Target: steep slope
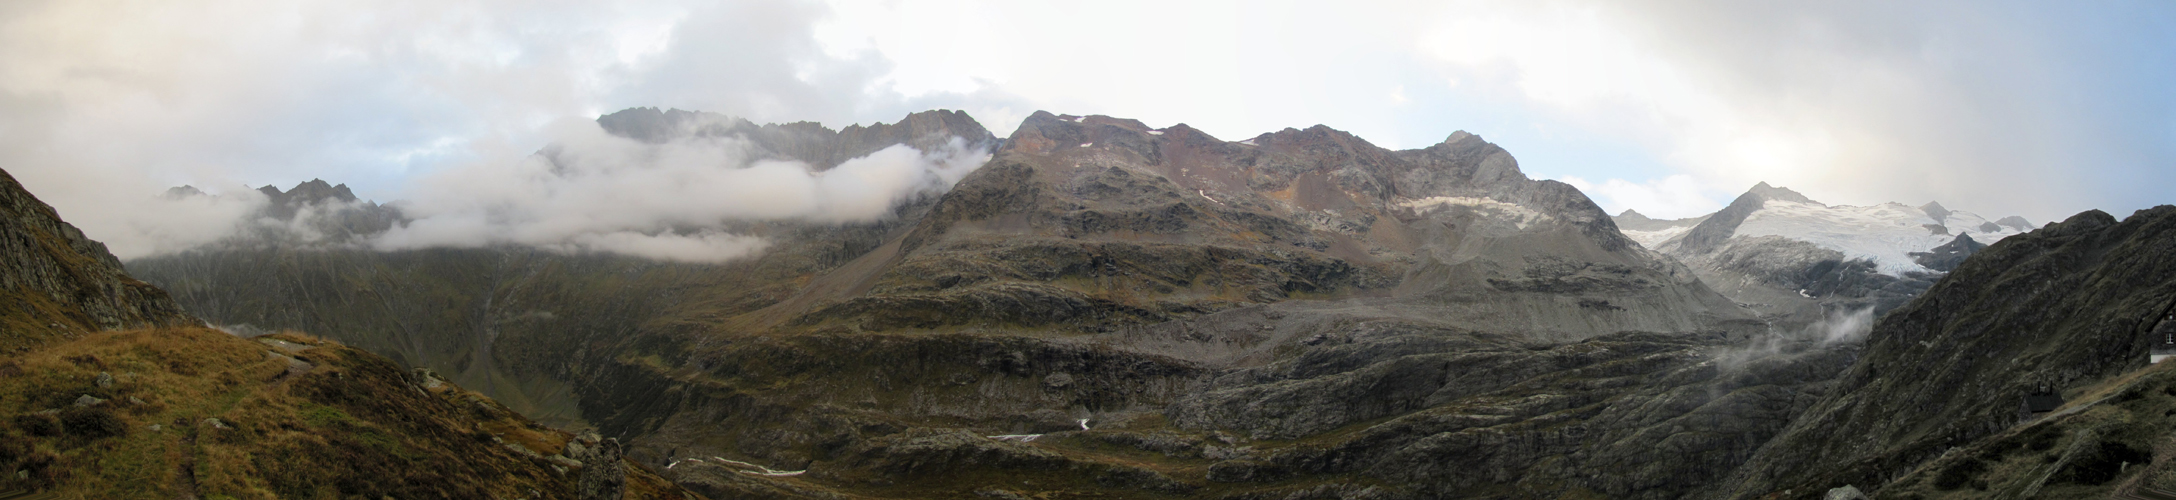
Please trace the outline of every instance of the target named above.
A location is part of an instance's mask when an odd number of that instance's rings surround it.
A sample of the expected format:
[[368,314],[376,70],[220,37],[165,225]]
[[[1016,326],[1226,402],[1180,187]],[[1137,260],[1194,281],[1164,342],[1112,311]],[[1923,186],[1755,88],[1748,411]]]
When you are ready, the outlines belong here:
[[16,306],[0,309],[0,349],[18,353],[44,343],[95,331],[199,324],[161,290],[127,275],[103,244],[86,238],[81,231],[60,219],[53,209],[28,193],[13,177],[0,170],[0,262],[7,263],[6,272],[0,274],[0,293]]
[[0,478],[0,489],[32,489],[85,498],[256,498],[377,497],[418,498],[621,498],[694,498],[676,486],[616,456],[593,454],[573,435],[544,428],[483,397],[421,373],[412,374],[376,355],[306,336],[286,334],[247,340],[206,328],[134,330],[95,334],[0,361],[0,409],[13,416],[0,437],[0,459],[19,474]]
[[0,361],[0,410],[10,417],[0,427],[0,466],[15,472],[0,477],[0,490],[10,494],[37,491],[69,498],[298,498],[341,496],[423,498],[693,498],[688,493],[622,458],[617,442],[547,430],[489,400],[420,372],[413,375],[382,357],[299,334],[244,339],[197,325],[164,292],[129,277],[102,245],[87,239],[0,171],[0,241],[12,243],[0,258],[0,276],[11,278],[11,296],[21,307],[11,312],[5,334],[15,352]]
[[[2176,209],[2166,206],[2141,211],[2120,222],[2100,211],[2086,212],[2039,230],[2003,239],[1968,259],[1933,288],[1880,320],[1872,332],[1863,357],[1838,379],[1837,386],[1726,483],[1735,497],[1789,491],[1791,497],[1804,497],[1846,484],[1889,497],[1884,485],[1937,458],[1974,456],[2014,433],[2025,394],[2051,388],[2081,409],[2132,386],[2119,378],[2146,365],[2151,335],[2176,306]],[[2158,450],[2162,437],[2114,434],[2112,427],[2098,431],[2124,446]],[[1942,490],[1956,488],[1960,481],[1984,479],[1998,489],[2024,486],[1976,476],[1983,471],[1965,465]],[[2096,429],[2057,422],[2050,429]],[[2106,403],[2124,405],[2141,398],[2126,396]],[[1996,450],[1990,459],[2000,465],[2007,450]],[[2089,421],[2105,421],[2110,416],[2096,412]],[[1976,488],[1958,494],[1988,494]],[[2045,452],[2049,447],[2033,445],[2032,452]],[[2165,412],[2140,417],[2163,419]],[[2068,459],[2048,455],[2048,463]]]

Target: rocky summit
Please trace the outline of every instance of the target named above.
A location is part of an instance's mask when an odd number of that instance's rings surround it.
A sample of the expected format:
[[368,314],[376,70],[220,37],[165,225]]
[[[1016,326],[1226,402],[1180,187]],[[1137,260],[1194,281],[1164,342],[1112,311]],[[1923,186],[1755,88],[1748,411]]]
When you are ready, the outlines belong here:
[[[1227,141],[1182,124],[1156,128],[1132,119],[1035,112],[1003,139],[959,111],[916,112],[897,122],[833,130],[813,123],[763,124],[711,113],[637,107],[598,118],[602,132],[643,144],[730,142],[751,158],[793,161],[818,176],[893,146],[981,149],[990,159],[954,183],[903,198],[877,220],[724,220],[711,229],[763,238],[763,251],[723,263],[690,263],[520,245],[380,251],[366,242],[409,218],[321,181],[272,194],[354,213],[347,240],[251,239],[127,263],[192,314],[233,331],[309,331],[267,339],[364,356],[366,350],[418,371],[413,380],[463,387],[541,425],[534,451],[573,492],[685,490],[714,498],[1740,498],[1864,493],[1875,496],[2092,495],[2159,482],[2157,414],[2165,378],[2143,361],[2147,337],[2172,302],[2155,261],[2170,245],[2160,208],[2120,221],[2093,212],[2044,228],[1928,206],[1835,207],[1762,183],[1717,214],[1677,221],[1608,214],[1571,185],[1526,177],[1509,151],[1462,130],[1429,147],[1393,151],[1323,125]],[[552,144],[536,153],[549,164],[577,145]],[[2047,475],[2027,485],[2010,473]]]

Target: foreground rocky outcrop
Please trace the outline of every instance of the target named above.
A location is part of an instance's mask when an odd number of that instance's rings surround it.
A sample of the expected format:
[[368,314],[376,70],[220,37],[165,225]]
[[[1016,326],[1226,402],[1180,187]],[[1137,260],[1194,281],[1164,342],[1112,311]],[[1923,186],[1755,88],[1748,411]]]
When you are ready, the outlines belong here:
[[79,229],[61,220],[52,207],[31,196],[13,177],[0,170],[0,262],[6,266],[0,274],[0,292],[12,305],[0,310],[0,349],[20,353],[47,342],[95,331],[199,324],[162,290],[128,276],[102,243],[86,238]]

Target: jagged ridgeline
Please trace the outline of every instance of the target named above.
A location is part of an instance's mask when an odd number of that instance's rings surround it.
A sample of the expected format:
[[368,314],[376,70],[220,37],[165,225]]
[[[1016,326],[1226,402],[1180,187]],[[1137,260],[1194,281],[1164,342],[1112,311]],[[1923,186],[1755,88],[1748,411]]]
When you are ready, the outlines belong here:
[[65,498],[654,498],[700,498],[635,464],[625,462],[618,441],[575,435],[541,426],[492,400],[368,352],[297,332],[246,339],[203,326],[159,289],[130,277],[101,243],[91,241],[0,170],[0,287],[7,299],[0,326],[0,414],[0,497]]

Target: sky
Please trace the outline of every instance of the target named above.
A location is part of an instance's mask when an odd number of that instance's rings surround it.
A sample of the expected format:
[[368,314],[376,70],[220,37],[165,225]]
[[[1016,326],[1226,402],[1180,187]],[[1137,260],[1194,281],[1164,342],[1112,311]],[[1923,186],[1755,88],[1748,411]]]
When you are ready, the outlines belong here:
[[[1034,110],[1137,118],[1155,127],[1185,123],[1227,140],[1323,123],[1391,148],[1422,148],[1462,129],[1506,147],[1529,176],[1571,182],[1612,213],[1629,208],[1663,219],[1715,211],[1757,181],[1788,187],[1830,204],[1922,203],[2043,223],[2095,208],[2120,216],[2176,198],[2176,4],[2161,2],[1886,1],[1724,2],[1550,0],[1409,2],[724,0],[711,2],[214,0],[182,2],[20,0],[0,3],[0,166],[124,258],[168,251],[226,230],[209,221],[247,209],[245,187],[326,179],[382,202],[462,193],[464,175],[507,168],[600,114],[636,106],[712,111],[763,122],[818,121],[830,127],[896,121],[911,111],[962,109],[1002,137]],[[177,208],[156,195],[183,183],[228,196]],[[900,157],[908,171],[937,176],[944,162]]]

